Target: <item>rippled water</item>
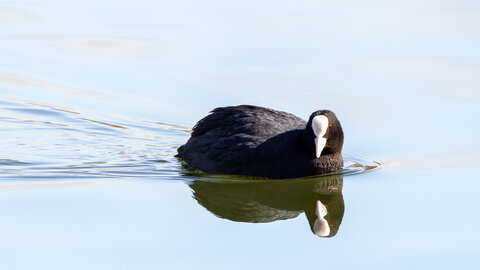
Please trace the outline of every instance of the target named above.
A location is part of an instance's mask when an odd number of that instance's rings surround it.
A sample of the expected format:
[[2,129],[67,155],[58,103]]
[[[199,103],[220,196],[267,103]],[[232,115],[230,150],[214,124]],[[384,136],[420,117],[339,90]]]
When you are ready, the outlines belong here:
[[[313,268],[346,269],[478,269],[480,210],[478,171],[480,164],[480,129],[477,119],[480,114],[480,6],[477,1],[313,1],[129,1],[4,0],[0,4],[0,269],[250,269],[269,267],[279,269]],[[224,175],[210,175],[191,170],[174,157],[177,147],[188,139],[191,126],[215,107],[241,104],[259,105],[293,113],[304,119],[317,109],[332,109],[338,116],[345,131],[345,167],[331,175],[277,181]]]
[[2,166],[0,172],[4,177],[27,178],[37,177],[48,178],[98,178],[140,176],[154,176],[158,178],[166,178],[178,175],[178,161],[173,157],[178,146],[188,138],[188,128],[177,125],[145,120],[123,118],[110,115],[101,116],[78,112],[70,108],[62,108],[49,104],[12,102],[3,101],[0,107],[2,116],[0,120],[4,140],[3,150],[10,154],[11,159],[1,159]]

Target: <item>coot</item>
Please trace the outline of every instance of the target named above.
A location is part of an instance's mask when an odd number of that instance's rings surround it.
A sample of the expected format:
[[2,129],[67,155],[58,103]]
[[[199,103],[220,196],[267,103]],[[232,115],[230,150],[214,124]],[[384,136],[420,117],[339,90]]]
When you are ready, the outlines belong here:
[[216,108],[207,116],[197,122],[192,131],[191,136],[187,143],[178,148],[177,157],[181,158],[192,167],[208,173],[217,174],[232,174],[273,178],[294,178],[321,174],[334,171],[343,166],[343,158],[341,153],[344,137],[342,128],[334,113],[328,110],[320,110],[313,113],[307,122],[291,114],[267,108],[249,105],[242,105]]

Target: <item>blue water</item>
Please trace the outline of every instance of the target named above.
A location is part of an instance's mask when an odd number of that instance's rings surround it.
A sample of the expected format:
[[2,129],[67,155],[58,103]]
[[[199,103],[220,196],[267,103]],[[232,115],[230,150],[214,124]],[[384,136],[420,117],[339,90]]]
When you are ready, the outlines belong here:
[[[353,269],[478,269],[480,223],[478,170],[480,166],[480,130],[477,119],[480,114],[480,4],[476,1],[334,1],[177,1],[171,2],[145,1],[4,1],[0,2],[0,227],[0,269],[209,269],[306,268]],[[336,112],[344,128],[346,165],[341,175],[275,182],[207,175],[187,170],[174,156],[177,147],[188,139],[191,126],[216,106],[253,104],[290,112],[305,119],[315,110],[327,108]],[[308,218],[317,199],[328,207],[332,224],[332,237],[317,237]]]

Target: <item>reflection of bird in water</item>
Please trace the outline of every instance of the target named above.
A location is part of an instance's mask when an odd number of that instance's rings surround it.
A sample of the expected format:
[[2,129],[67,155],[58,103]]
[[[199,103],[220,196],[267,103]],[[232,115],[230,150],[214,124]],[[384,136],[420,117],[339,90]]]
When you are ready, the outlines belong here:
[[323,177],[290,181],[268,181],[270,180],[251,182],[219,182],[197,181],[189,183],[195,198],[199,204],[218,217],[239,222],[264,223],[295,218],[304,211],[309,222],[312,232],[317,235],[325,237],[334,236],[337,232],[344,214],[344,203],[342,193],[343,179],[339,176]]

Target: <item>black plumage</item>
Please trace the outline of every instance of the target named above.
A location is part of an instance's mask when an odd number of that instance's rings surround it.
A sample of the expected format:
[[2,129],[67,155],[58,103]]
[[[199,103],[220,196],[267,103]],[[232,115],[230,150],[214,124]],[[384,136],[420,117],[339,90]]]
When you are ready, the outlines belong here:
[[[312,114],[308,122],[288,113],[251,105],[242,105],[216,108],[207,116],[199,121],[194,127],[190,138],[186,144],[178,148],[178,156],[194,168],[208,173],[219,174],[233,174],[274,178],[293,178],[320,174],[335,171],[343,165],[343,159],[341,153],[343,142],[343,133],[340,123],[333,112],[326,110],[317,111]],[[316,136],[312,127],[313,117],[322,115],[327,116],[329,126],[324,136],[326,142],[319,158],[315,157],[315,140]]]

